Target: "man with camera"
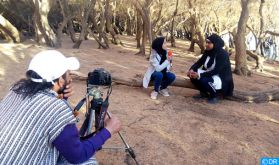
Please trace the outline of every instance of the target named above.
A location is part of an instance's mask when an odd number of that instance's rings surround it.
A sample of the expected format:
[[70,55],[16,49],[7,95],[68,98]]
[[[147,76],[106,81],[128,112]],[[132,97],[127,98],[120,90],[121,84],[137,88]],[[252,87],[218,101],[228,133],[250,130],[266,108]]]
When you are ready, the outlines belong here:
[[28,71],[26,73],[26,78],[19,81],[14,84],[8,93],[0,103],[0,164],[47,164],[72,163],[76,164],[80,163],[93,164],[97,164],[97,162],[93,157],[96,151],[110,138],[112,134],[117,133],[121,128],[119,119],[113,116],[104,120],[105,127],[99,131],[94,136],[90,136],[84,140],[81,140],[76,125],[76,119],[71,108],[65,99],[61,99],[59,95],[65,98],[72,95],[71,78],[68,70],[75,70],[79,68],[79,63],[77,59],[73,57],[67,58],[59,52],[54,50],[48,50],[41,52],[34,56],[29,65]]

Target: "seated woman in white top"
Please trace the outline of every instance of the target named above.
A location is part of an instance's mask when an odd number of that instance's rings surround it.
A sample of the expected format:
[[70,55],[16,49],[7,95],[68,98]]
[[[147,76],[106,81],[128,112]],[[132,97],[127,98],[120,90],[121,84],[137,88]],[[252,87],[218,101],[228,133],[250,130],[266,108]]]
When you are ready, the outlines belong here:
[[224,42],[217,34],[213,34],[207,38],[206,43],[206,49],[204,53],[200,59],[191,67],[187,74],[188,77],[190,77],[191,81],[200,91],[200,95],[199,95],[194,98],[198,98],[209,97],[208,102],[214,104],[218,102],[216,95],[219,89],[223,95],[223,97],[232,96],[234,87],[231,69],[231,66],[229,58],[229,54],[223,49]]
[[164,96],[169,96],[169,94],[167,88],[175,79],[175,74],[170,72],[171,62],[171,56],[168,56],[168,53],[166,45],[166,41],[164,37],[157,37],[152,43],[152,50],[149,62],[150,62],[148,69],[143,79],[143,87],[147,88],[150,81],[153,80],[154,82],[154,91],[152,91],[151,95],[151,99],[157,99],[158,93],[162,94]]

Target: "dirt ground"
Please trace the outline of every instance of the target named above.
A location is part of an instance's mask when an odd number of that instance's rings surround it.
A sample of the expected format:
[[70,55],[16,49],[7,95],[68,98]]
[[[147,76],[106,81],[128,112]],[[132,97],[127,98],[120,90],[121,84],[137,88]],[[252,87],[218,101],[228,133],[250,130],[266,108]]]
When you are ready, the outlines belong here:
[[[159,96],[158,100],[151,100],[149,96],[152,89],[137,88],[121,85],[114,85],[110,101],[109,111],[114,115],[119,117],[122,123],[122,133],[128,143],[134,150],[140,165],[188,165],[204,164],[221,165],[225,164],[234,165],[250,165],[259,164],[260,157],[279,157],[279,112],[279,101],[258,104],[254,103],[247,103],[224,100],[215,105],[209,105],[205,100],[197,101],[191,98],[199,91],[184,88],[170,87],[171,97]],[[86,74],[96,68],[102,67],[110,71],[112,75],[131,78],[142,76],[147,68],[148,62],[144,56],[133,55],[137,52],[135,39],[131,37],[121,36],[124,46],[111,45],[109,50],[98,49],[97,43],[92,40],[84,41],[79,49],[72,49],[72,42],[68,39],[64,40],[63,47],[58,49],[67,56],[75,56],[81,61],[81,67],[79,71]],[[22,44],[0,44],[0,100],[5,95],[12,83],[24,77],[30,59],[35,53],[48,48],[35,45],[33,41],[27,41]],[[263,91],[273,89],[278,89],[279,64],[275,62],[265,62],[266,70],[262,73],[253,73],[251,77],[241,77],[234,74],[235,89],[241,91]],[[189,43],[185,41],[177,41],[178,48],[172,49],[174,53],[173,72],[179,77],[185,77],[186,71],[198,57],[196,54],[187,52]],[[112,165],[135,164],[122,149],[103,149],[96,154],[100,165]],[[74,107],[85,94],[85,82],[79,81],[74,81],[75,93],[69,100]],[[105,145],[105,147],[125,147],[118,135],[114,135]],[[249,64],[251,68],[255,67],[255,62],[250,60]],[[234,60],[231,56],[232,66],[234,68]]]

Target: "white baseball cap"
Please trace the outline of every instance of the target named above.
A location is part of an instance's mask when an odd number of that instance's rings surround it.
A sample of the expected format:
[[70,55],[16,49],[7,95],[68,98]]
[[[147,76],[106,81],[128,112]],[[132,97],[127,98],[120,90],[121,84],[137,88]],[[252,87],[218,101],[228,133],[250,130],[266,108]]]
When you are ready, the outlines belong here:
[[58,51],[54,50],[44,50],[35,55],[30,62],[28,70],[32,70],[38,74],[43,79],[30,78],[34,82],[44,82],[44,81],[53,83],[54,84],[53,80],[54,80],[60,77],[69,70],[75,70],[79,69],[80,65],[78,59],[74,57],[70,57],[68,58]]

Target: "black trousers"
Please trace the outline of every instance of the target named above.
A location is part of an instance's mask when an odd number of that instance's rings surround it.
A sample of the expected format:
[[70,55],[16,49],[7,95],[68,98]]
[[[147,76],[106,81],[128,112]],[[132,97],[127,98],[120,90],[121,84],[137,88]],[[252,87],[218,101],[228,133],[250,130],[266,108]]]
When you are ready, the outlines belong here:
[[212,84],[214,81],[212,77],[202,77],[198,80],[199,79],[192,79],[192,78],[190,79],[191,81],[196,87],[200,92],[208,95],[209,93],[210,98],[212,98],[216,97],[217,93],[216,89],[214,88]]

